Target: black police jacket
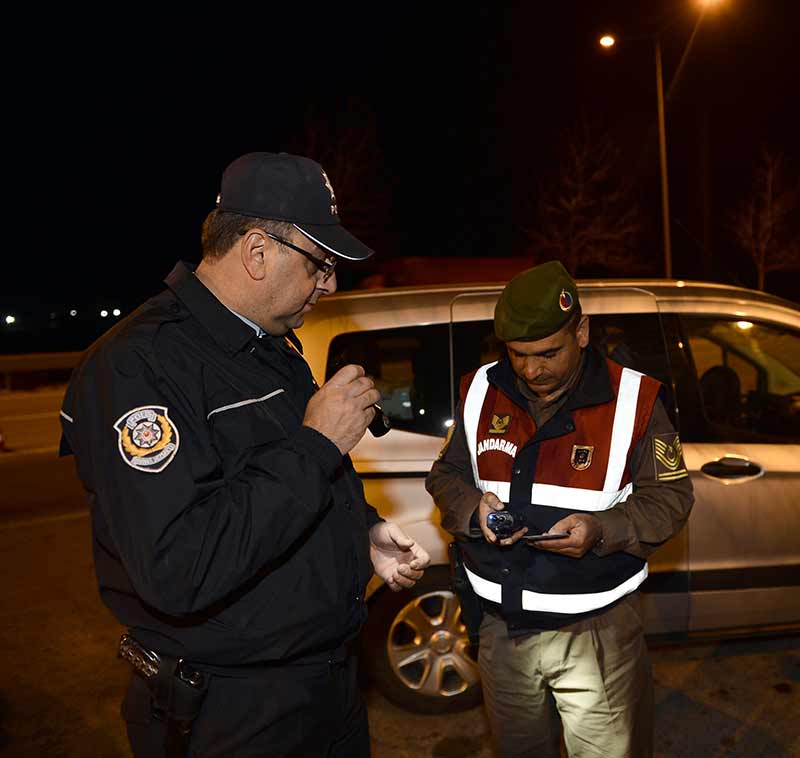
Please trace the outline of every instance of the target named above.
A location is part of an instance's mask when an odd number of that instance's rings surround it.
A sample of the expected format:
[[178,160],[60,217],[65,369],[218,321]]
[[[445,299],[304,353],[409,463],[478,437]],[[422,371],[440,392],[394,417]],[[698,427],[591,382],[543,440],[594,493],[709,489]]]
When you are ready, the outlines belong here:
[[91,507],[96,573],[102,600],[145,646],[198,663],[222,666],[291,659],[330,649],[355,636],[365,618],[364,590],[372,574],[367,529],[380,519],[365,500],[362,485],[350,462],[329,439],[302,424],[305,406],[317,387],[302,356],[283,339],[261,336],[219,302],[185,264],[179,262],[166,281],[168,289],[150,300],[90,347],[75,370],[66,393],[62,413],[62,454],[73,452]]

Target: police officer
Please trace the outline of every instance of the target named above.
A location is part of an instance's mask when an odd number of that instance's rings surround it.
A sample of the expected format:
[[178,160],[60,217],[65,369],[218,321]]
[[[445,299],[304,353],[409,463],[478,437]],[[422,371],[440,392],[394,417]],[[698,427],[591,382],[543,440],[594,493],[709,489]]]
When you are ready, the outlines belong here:
[[[646,556],[682,528],[693,504],[692,488],[681,455],[680,442],[659,398],[661,387],[658,381],[605,358],[589,346],[589,319],[582,312],[575,284],[559,261],[551,261],[522,272],[508,283],[496,304],[494,328],[506,351],[499,362],[483,366],[462,379],[458,418],[425,483],[442,514],[442,525],[456,537],[467,581],[461,608],[474,609],[467,621],[479,635],[479,667],[492,732],[501,758],[526,756],[558,758],[561,729],[569,755],[609,758],[652,755],[653,706],[651,677],[643,633],[638,588],[647,575]],[[507,533],[487,525],[511,514],[515,520]]]
[[424,550],[395,525],[382,521],[367,501],[348,455],[374,417],[379,394],[360,366],[345,365],[320,388],[315,384],[295,331],[320,297],[335,292],[337,262],[365,260],[373,252],[340,226],[334,189],[320,165],[304,157],[253,152],[236,159],[224,172],[217,206],[203,223],[201,264],[178,263],[166,280],[167,288],[91,346],[72,375],[61,412],[64,453],[73,452],[91,505],[96,573],[102,599],[125,628],[119,654],[134,666],[122,708],[134,756],[368,756],[370,751],[365,708],[359,696],[353,642],[365,617],[364,589],[374,570],[393,590],[413,586],[430,560]]

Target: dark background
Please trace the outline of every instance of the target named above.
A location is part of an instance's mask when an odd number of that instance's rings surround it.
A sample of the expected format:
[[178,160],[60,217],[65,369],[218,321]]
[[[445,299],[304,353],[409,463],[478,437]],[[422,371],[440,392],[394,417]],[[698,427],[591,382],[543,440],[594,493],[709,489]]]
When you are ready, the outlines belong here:
[[[640,261],[655,276],[663,275],[653,45],[644,36],[662,28],[665,90],[670,83],[700,11],[690,0],[567,0],[556,3],[385,3],[240,7],[235,4],[200,5],[182,13],[136,5],[88,11],[24,12],[19,23],[6,26],[6,167],[10,202],[0,277],[0,311],[21,314],[13,331],[0,322],[0,352],[66,347],[63,314],[74,306],[100,331],[112,324],[96,320],[99,307],[120,307],[124,313],[155,292],[178,259],[198,261],[201,220],[213,207],[222,170],[234,157],[251,150],[303,152],[319,159],[331,175],[344,223],[376,248],[383,261],[402,256],[523,256],[541,181],[557,170],[563,134],[583,117],[608,132],[622,150],[624,168],[637,187],[648,224]],[[797,38],[800,14],[796,0],[723,0],[718,9],[706,13],[668,105],[667,126],[674,275],[755,286],[754,267],[728,239],[723,218],[751,186],[753,165],[763,145],[785,153],[795,177],[800,163]],[[766,290],[800,301],[800,278],[795,274],[768,275]],[[614,52],[601,51],[595,40],[608,28],[621,36]],[[343,269],[339,287],[355,286],[358,274]],[[351,154],[355,178],[341,179]]]

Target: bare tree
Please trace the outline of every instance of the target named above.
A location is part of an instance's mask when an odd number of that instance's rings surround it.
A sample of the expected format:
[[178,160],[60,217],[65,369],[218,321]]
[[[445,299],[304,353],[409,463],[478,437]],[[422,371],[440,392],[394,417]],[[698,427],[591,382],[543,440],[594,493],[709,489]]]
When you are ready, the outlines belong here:
[[592,127],[583,119],[564,139],[562,150],[563,160],[556,176],[541,184],[535,226],[525,229],[532,245],[534,258],[557,257],[574,276],[580,268],[598,267],[615,270],[629,270],[636,265],[635,246],[642,228],[640,214],[629,184],[618,177],[619,152],[608,136]]
[[786,161],[784,155],[763,147],[753,174],[753,181],[748,197],[729,215],[728,224],[733,241],[752,259],[756,269],[758,290],[764,290],[766,273],[784,270],[800,270],[800,222],[798,215],[800,196],[800,181],[791,186],[786,176]]
[[308,156],[321,164],[329,178],[334,191],[339,213],[347,229],[372,247],[384,247],[390,211],[387,183],[383,175],[384,169],[383,154],[379,144],[375,115],[368,107],[351,97],[337,109],[308,110],[304,132],[292,146],[293,151]]

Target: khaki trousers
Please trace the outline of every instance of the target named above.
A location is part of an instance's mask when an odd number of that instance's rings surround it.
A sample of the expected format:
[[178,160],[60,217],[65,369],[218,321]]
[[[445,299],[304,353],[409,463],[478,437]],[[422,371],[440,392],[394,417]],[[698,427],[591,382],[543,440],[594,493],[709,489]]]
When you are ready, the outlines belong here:
[[499,758],[559,758],[561,727],[569,758],[649,758],[653,751],[653,689],[649,658],[643,636],[640,596],[636,593],[623,599],[606,612],[554,631],[546,631],[510,640],[505,621],[489,614],[485,615],[480,628],[479,664],[486,707]]

